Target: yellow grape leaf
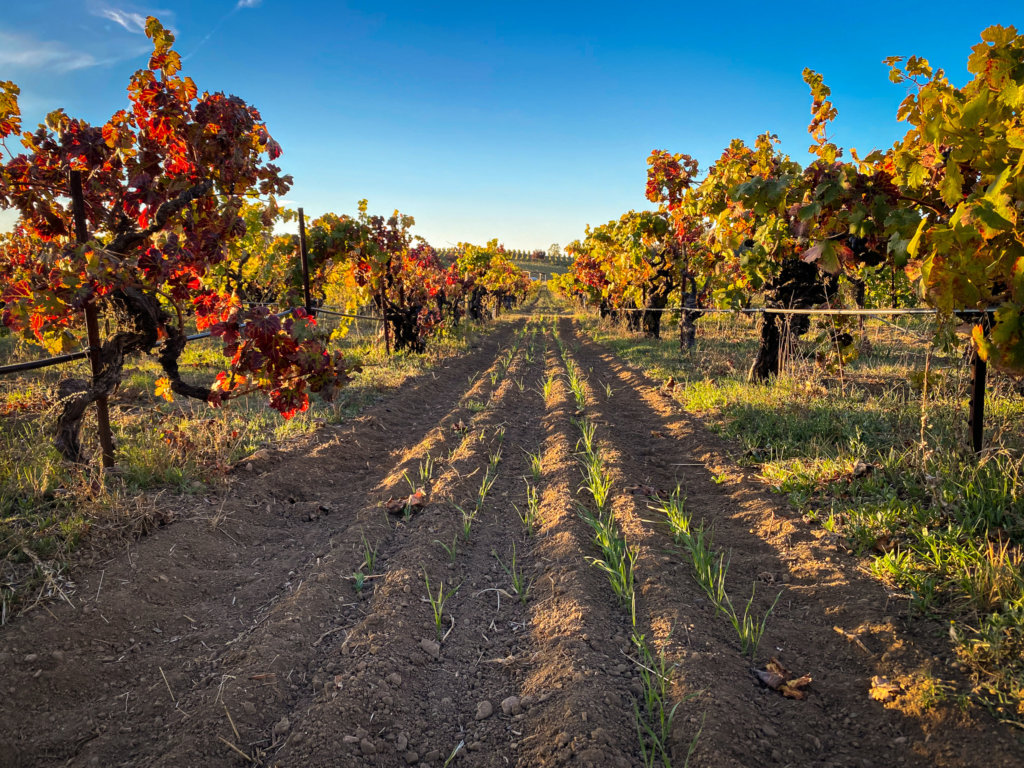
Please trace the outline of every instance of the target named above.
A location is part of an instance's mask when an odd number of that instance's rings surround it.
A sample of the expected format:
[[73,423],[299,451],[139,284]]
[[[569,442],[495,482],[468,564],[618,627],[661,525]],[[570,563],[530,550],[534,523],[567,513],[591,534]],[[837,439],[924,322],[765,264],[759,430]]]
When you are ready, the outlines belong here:
[[910,256],[916,258],[921,238],[928,222],[927,218],[923,217],[920,222],[914,235],[907,247],[907,251]]
[[173,402],[173,394],[171,388],[171,382],[169,378],[165,377],[162,377],[156,380],[156,388],[154,393],[157,397],[161,397],[169,402]]

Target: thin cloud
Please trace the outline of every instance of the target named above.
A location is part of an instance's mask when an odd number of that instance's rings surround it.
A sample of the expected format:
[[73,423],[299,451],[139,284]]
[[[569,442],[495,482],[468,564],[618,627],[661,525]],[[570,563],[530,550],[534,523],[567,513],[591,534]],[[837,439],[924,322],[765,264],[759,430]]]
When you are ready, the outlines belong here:
[[62,73],[98,66],[109,62],[105,60],[100,60],[91,54],[72,49],[62,43],[51,41],[40,41],[25,35],[16,35],[0,31],[0,67],[8,67],[12,69],[35,70],[50,70]]
[[150,16],[155,16],[169,29],[174,32],[174,24],[175,13],[169,9],[156,9],[149,6],[122,0],[115,5],[107,0],[88,0],[86,7],[90,15],[113,22],[128,32],[141,35],[145,35],[146,19]]
[[106,7],[99,9],[96,13],[100,16],[114,22],[130,32],[145,34],[146,17],[141,14],[136,12],[126,11],[110,7]]
[[246,9],[255,8],[261,5],[262,0],[238,0],[236,6],[236,10],[242,9]]

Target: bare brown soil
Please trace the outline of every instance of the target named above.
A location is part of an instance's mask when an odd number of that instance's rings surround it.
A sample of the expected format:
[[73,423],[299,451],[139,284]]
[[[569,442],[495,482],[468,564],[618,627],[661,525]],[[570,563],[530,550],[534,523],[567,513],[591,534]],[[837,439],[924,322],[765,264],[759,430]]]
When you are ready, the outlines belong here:
[[[239,466],[216,497],[179,499],[167,513],[177,519],[104,562],[81,568],[74,593],[16,620],[0,633],[0,762],[1,766],[633,766],[641,764],[633,703],[641,688],[631,646],[629,614],[615,602],[606,577],[586,560],[596,553],[574,505],[580,483],[572,400],[562,380],[547,403],[538,391],[544,376],[566,372],[551,335],[538,338],[532,362],[520,347],[506,376],[492,386],[499,355],[512,347],[519,322],[504,324],[475,349],[384,400],[342,428],[324,427],[304,444],[262,452]],[[921,692],[929,676],[951,674],[936,624],[909,619],[906,604],[879,584],[727,458],[729,448],[660,394],[652,382],[588,341],[563,319],[559,331],[590,384],[587,412],[616,479],[614,513],[628,540],[637,546],[637,624],[675,667],[674,700],[682,699],[672,736],[673,765],[682,766],[695,739],[691,766],[1019,766],[1024,764],[1022,738],[975,709],[970,716]],[[781,590],[756,661],[775,656],[793,672],[814,677],[807,701],[790,700],[760,685],[730,625],[712,608],[646,497],[625,490],[638,484],[667,492],[680,483],[691,511],[713,528],[715,546],[731,552],[729,588],[742,603],[757,583],[756,604],[762,613]],[[406,494],[428,454],[436,461],[425,508],[406,519],[387,515],[384,501]],[[530,538],[515,511],[525,509],[526,450],[543,454],[539,531]],[[501,447],[496,479],[466,542],[457,506],[471,508],[491,456]],[[423,575],[451,590],[440,632],[436,631]],[[516,562],[534,580],[525,605],[515,596],[507,573],[515,545]],[[352,576],[364,561],[364,540],[378,548],[373,574],[358,593]],[[876,674],[902,686],[891,702],[880,703],[868,695]],[[442,546],[458,541],[454,563]]]

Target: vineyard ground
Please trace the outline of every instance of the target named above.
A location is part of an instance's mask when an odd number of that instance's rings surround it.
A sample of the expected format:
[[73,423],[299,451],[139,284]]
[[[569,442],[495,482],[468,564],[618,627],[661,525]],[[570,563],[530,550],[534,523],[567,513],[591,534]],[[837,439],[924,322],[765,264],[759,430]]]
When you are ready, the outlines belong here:
[[[331,403],[313,394],[309,409],[286,421],[267,407],[264,393],[249,395],[220,410],[181,396],[168,403],[153,394],[162,371],[153,358],[135,359],[110,402],[118,464],[116,476],[100,486],[93,469],[63,462],[52,444],[57,386],[63,377],[89,377],[86,361],[0,378],[0,612],[6,618],[32,602],[41,590],[54,589],[45,582],[58,580],[83,540],[94,550],[145,530],[167,519],[157,508],[163,495],[203,495],[240,459],[261,448],[301,440],[323,425],[339,425],[415,376],[429,375],[435,366],[473,344],[478,331],[469,324],[433,342],[428,355],[386,354],[377,338],[377,323],[356,321],[346,336],[331,343],[362,363],[361,369]],[[217,341],[208,339],[190,344],[183,353],[181,366],[188,381],[211,382],[225,362]],[[9,337],[0,337],[0,362],[7,364],[39,358],[39,349],[22,349]],[[96,446],[95,412],[90,409],[82,429],[87,445]],[[337,325],[329,316],[320,320],[328,332]],[[36,563],[40,563],[48,579],[40,580]]]
[[[835,546],[837,556],[852,557],[896,592],[910,597],[910,611],[932,620],[935,632],[946,639],[949,647],[931,673],[926,699],[949,699],[986,707],[998,717],[1021,725],[1024,702],[1024,464],[1024,401],[1018,380],[992,371],[987,385],[984,453],[976,456],[969,447],[967,409],[971,369],[961,343],[945,350],[932,345],[930,323],[905,317],[902,329],[885,320],[873,320],[863,329],[860,353],[839,369],[834,358],[822,359],[821,338],[831,331],[828,317],[817,320],[808,336],[793,343],[780,376],[769,385],[748,384],[745,375],[758,341],[750,319],[720,316],[704,319],[696,346],[682,355],[673,339],[642,339],[591,315],[580,318],[587,334],[662,383],[663,392],[710,429],[733,442],[731,457],[773,491],[785,495],[807,524],[821,527]],[[952,670],[969,672],[966,681]]]
[[[478,766],[639,765],[640,751],[633,701],[643,690],[630,639],[630,612],[616,602],[606,577],[586,559],[596,555],[587,523],[576,513],[580,482],[575,418],[590,419],[614,482],[612,510],[621,531],[636,549],[636,623],[674,670],[671,700],[680,701],[668,745],[674,763],[708,766],[799,765],[1017,766],[1024,760],[1020,733],[942,701],[924,709],[910,688],[945,649],[930,627],[910,618],[905,602],[837,553],[827,532],[804,524],[799,513],[728,458],[733,447],[661,394],[658,384],[590,340],[574,322],[536,323],[506,321],[465,355],[448,360],[343,425],[327,425],[283,449],[264,449],[232,470],[221,493],[176,500],[167,525],[80,573],[67,601],[53,601],[0,630],[4,704],[0,718],[0,763],[13,766],[82,765]],[[795,673],[814,677],[807,701],[787,699],[759,684],[731,626],[710,604],[646,494],[665,495],[679,485],[689,510],[712,530],[715,546],[731,553],[727,586],[741,603],[756,584],[755,607],[762,615],[780,593],[755,660],[759,668],[773,655]],[[540,454],[539,525],[531,537],[520,520],[531,470],[528,453]],[[407,479],[424,483],[428,503],[409,517],[387,515],[383,503],[411,493]],[[576,412],[556,334],[588,382],[585,415]],[[870,698],[871,678],[881,675],[905,687],[887,705]],[[461,510],[472,510],[489,469],[495,478],[466,537]],[[438,628],[433,617],[429,594],[451,591]],[[531,588],[518,600],[508,570],[521,572]],[[369,574],[359,591],[354,575],[361,567]]]

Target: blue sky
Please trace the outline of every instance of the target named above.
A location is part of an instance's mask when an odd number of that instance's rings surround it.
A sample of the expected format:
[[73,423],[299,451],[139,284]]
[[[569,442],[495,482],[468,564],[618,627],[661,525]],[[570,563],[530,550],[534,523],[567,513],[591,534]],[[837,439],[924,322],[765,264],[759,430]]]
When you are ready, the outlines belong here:
[[357,200],[365,196],[376,213],[399,209],[416,217],[416,232],[437,246],[496,237],[512,248],[542,248],[581,237],[585,224],[600,224],[632,208],[644,208],[645,158],[655,148],[694,154],[705,168],[734,136],[749,141],[766,129],[778,134],[793,158],[805,161],[810,100],[800,72],[807,66],[823,73],[840,114],[833,131],[835,142],[862,150],[888,146],[904,132],[894,114],[907,90],[888,81],[884,56],[921,54],[962,84],[970,50],[990,23],[1024,27],[1024,2],[836,3],[685,3],[515,2],[393,3],[263,0],[156,0],[156,4],[100,0],[9,0],[0,16],[0,79],[19,83],[27,128],[57,106],[98,124],[126,103],[125,87],[132,71],[144,65],[149,47],[140,27],[145,15],[154,14],[175,31],[186,74],[203,90],[232,92],[259,108],[285,153],[279,162],[296,180],[289,200],[310,214],[354,212]]

